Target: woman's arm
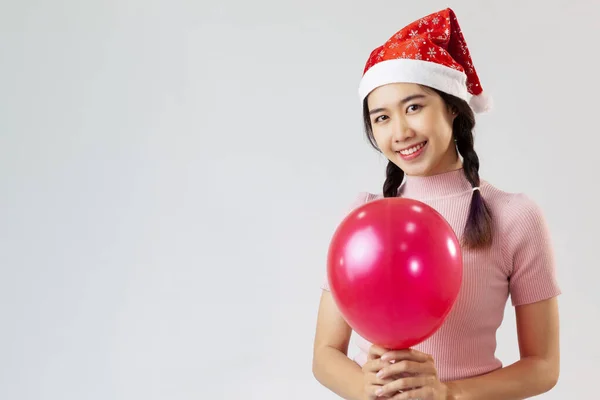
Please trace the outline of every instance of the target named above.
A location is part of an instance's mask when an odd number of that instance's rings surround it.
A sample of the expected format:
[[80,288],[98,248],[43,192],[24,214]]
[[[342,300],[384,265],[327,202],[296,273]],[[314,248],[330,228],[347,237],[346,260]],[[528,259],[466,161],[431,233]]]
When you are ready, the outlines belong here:
[[348,348],[352,331],[339,312],[330,292],[324,289],[320,303],[314,344],[313,363],[313,374],[320,383],[344,399],[351,400],[363,400],[365,396],[364,392],[363,373],[361,367],[347,356]]
[[450,392],[449,399],[456,400],[521,400],[544,393],[552,389],[558,381],[560,367],[559,334],[559,322],[558,303],[556,297],[550,299],[516,307],[516,317],[519,346],[521,359],[514,364],[482,376],[447,383]]

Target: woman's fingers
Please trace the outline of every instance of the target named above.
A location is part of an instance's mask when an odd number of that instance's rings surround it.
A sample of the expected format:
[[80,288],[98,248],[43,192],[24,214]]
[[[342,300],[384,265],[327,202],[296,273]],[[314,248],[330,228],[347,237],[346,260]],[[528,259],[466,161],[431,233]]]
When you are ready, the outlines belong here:
[[432,386],[424,386],[419,388],[411,390],[404,391],[396,394],[392,397],[387,397],[391,400],[409,400],[420,399],[425,400],[434,399],[435,394]]
[[384,385],[390,383],[394,381],[395,377],[391,376],[387,377],[378,377],[377,374],[383,368],[391,364],[378,359],[369,361],[365,364],[363,368],[363,372],[367,375],[367,379],[368,383],[378,385]]
[[431,360],[431,356],[429,355],[413,349],[407,349],[403,350],[397,350],[387,351],[380,356],[383,360],[389,361],[393,361],[410,360],[420,362],[426,362]]
[[363,370],[367,372],[371,372],[376,373],[388,366],[393,365],[388,362],[380,359],[381,358],[377,358],[377,359],[370,360],[365,363]]
[[369,349],[368,358],[370,360],[374,359],[379,358],[386,353],[390,351],[389,350],[377,345],[372,345]]
[[382,387],[378,388],[377,395],[382,396],[390,396],[395,394],[399,392],[404,392],[423,387],[433,385],[437,380],[436,376],[430,375],[421,375],[419,376],[409,377],[405,377],[384,385]]
[[406,360],[402,360],[382,367],[377,374],[377,378],[384,379],[396,375],[431,375],[435,376],[437,372],[433,364],[429,363],[419,362]]

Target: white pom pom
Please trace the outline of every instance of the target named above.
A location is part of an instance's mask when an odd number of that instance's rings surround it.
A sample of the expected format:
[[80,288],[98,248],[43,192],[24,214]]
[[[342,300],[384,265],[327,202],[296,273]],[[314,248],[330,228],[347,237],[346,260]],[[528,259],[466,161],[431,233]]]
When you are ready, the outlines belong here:
[[484,92],[483,92],[476,96],[472,96],[469,102],[469,104],[475,113],[483,113],[491,110],[493,103],[491,97]]

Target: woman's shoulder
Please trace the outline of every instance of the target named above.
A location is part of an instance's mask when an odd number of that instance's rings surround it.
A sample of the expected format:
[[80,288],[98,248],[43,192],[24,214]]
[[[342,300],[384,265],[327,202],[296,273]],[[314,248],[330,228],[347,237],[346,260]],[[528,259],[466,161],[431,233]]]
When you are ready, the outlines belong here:
[[501,224],[509,224],[527,219],[543,219],[543,213],[540,206],[532,197],[525,193],[521,192],[511,192],[499,188],[486,181],[482,181],[480,186],[482,196],[486,203],[490,208],[492,213]]
[[356,196],[353,201],[353,202],[349,208],[354,209],[361,206],[362,205],[372,201],[384,198],[383,194],[379,194],[373,193],[366,191],[360,191]]

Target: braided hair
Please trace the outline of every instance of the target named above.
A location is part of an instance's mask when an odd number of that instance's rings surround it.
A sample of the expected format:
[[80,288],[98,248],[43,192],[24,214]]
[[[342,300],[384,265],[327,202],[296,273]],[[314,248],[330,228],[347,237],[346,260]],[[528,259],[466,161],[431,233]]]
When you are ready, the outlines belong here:
[[[453,134],[458,152],[463,159],[463,172],[473,188],[480,186],[479,167],[479,159],[474,149],[473,129],[475,125],[475,118],[472,110],[468,103],[459,98],[429,87],[423,87],[427,90],[434,90],[444,101],[446,105],[457,112],[453,125]],[[492,242],[492,220],[490,210],[482,196],[479,190],[474,190],[472,196],[466,225],[462,242],[464,246],[471,248],[481,248],[488,247]],[[404,178],[404,171],[395,164],[389,160],[386,169],[386,178],[383,185],[383,197],[396,197],[400,186]],[[370,143],[377,151],[381,152],[376,143],[373,133],[368,109],[367,98],[363,104],[363,118],[367,137]]]

